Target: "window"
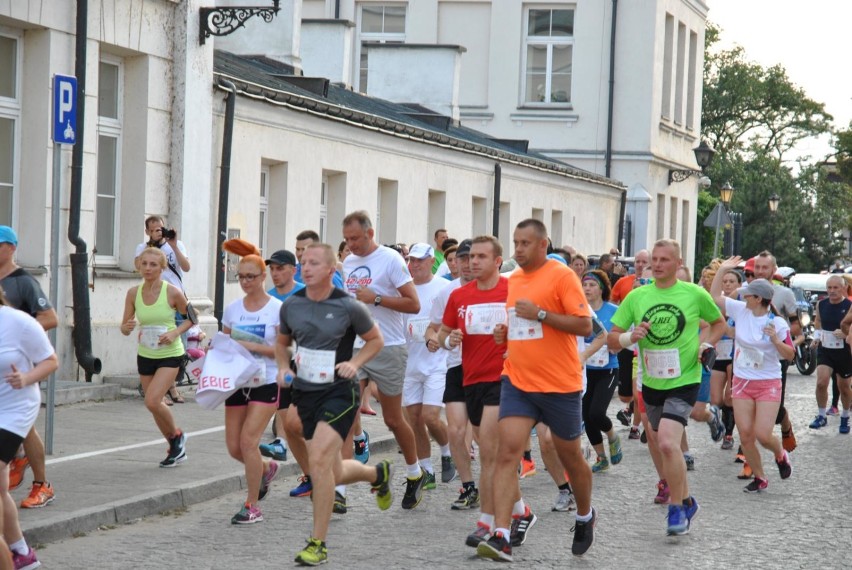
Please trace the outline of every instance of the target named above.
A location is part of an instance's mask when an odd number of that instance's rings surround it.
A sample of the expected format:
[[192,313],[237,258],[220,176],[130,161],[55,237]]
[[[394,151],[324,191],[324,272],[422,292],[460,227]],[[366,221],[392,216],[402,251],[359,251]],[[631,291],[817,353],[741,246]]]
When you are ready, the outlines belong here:
[[528,9],[526,22],[524,68],[522,87],[524,104],[567,105],[571,100],[571,82],[572,76],[574,11],[567,9]]
[[696,92],[697,82],[703,79],[696,76],[696,64],[698,55],[697,52],[698,38],[696,32],[690,32],[688,69],[687,80],[687,91],[686,128],[689,130],[695,130],[695,114]]
[[122,68],[119,60],[102,60],[99,65],[98,92],[98,112],[97,189],[95,216],[96,223],[95,234],[95,250],[100,261],[117,262],[118,246],[117,242],[120,189],[120,167],[122,123],[121,89],[122,85]]
[[359,73],[357,90],[366,93],[368,78],[368,44],[373,43],[404,43],[407,6],[400,4],[362,4],[359,11],[359,52],[356,57],[359,62]]
[[385,244],[397,243],[398,182],[394,180],[379,179],[378,186],[378,194],[375,232],[378,242]]
[[487,199],[479,197],[472,197],[472,221],[471,225],[472,229],[472,236],[487,235],[488,212],[487,205]]
[[269,206],[269,167],[262,167],[260,175],[259,215],[258,245],[263,257],[267,256],[268,232]]
[[674,120],[676,124],[682,125],[684,120],[684,80],[686,52],[686,28],[683,23],[679,23],[678,27],[677,48],[677,62],[675,72],[675,101]]
[[661,117],[670,119],[672,111],[672,77],[674,42],[674,17],[666,13],[665,24],[664,49],[662,83],[661,89],[662,93],[661,104]]
[[18,131],[21,111],[19,91],[19,42],[16,38],[0,35],[0,225],[14,226],[14,204],[16,189],[17,158],[16,154]]
[[324,175],[322,178],[321,186],[319,219],[319,231],[320,241],[325,243],[326,241],[327,228],[328,224],[328,199],[329,181],[328,177]]

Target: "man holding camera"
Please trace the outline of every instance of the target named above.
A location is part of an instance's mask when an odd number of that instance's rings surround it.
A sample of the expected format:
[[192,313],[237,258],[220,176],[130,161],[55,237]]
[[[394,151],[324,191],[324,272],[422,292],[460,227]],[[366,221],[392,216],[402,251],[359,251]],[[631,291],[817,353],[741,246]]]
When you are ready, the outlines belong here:
[[167,259],[167,268],[163,271],[162,279],[184,291],[185,291],[182,281],[183,273],[190,271],[190,262],[183,242],[177,239],[177,231],[165,227],[163,217],[156,215],[148,217],[145,221],[145,233],[149,237],[149,241],[138,245],[134,257],[138,258],[146,247],[156,247],[162,250]]

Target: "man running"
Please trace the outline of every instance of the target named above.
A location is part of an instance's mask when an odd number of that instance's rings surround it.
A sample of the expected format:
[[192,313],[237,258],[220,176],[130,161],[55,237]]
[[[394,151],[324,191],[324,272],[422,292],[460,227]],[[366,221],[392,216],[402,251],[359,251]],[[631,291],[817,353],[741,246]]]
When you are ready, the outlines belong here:
[[[707,291],[695,284],[677,280],[677,270],[682,264],[680,245],[674,240],[664,239],[656,242],[652,250],[651,263],[655,283],[651,286],[639,287],[627,296],[612,319],[613,327],[607,338],[611,349],[627,348],[635,343],[639,345],[643,382],[642,395],[652,431],[647,437],[656,438],[662,457],[662,471],[670,491],[670,500],[667,531],[669,535],[686,535],[692,520],[699,510],[698,502],[689,494],[685,463],[680,444],[692,408],[696,401],[701,381],[701,355],[721,338],[726,326],[720,311]],[[699,320],[705,320],[712,327],[706,338],[708,344],[699,346]],[[632,332],[626,332],[632,325],[636,325]]]
[[828,386],[833,374],[837,374],[837,381],[840,388],[843,408],[841,414],[839,433],[846,434],[850,433],[849,418],[849,408],[852,403],[850,383],[852,376],[852,356],[841,325],[852,304],[846,297],[846,283],[840,275],[833,274],[826,281],[827,298],[818,302],[814,322],[817,333],[815,340],[818,344],[817,357],[818,361],[817,372],[816,397],[818,409],[818,414],[809,427],[813,429],[819,429],[827,425]]

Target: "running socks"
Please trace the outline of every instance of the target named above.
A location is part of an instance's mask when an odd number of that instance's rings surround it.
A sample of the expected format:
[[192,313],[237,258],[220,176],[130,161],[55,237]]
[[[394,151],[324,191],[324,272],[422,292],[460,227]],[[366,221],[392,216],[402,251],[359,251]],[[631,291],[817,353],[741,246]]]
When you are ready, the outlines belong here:
[[434,474],[434,469],[433,464],[431,458],[424,459],[420,459],[419,462],[420,467],[426,472],[430,474]]
[[526,512],[525,502],[524,504],[523,498],[514,503],[512,513],[513,516],[524,516]]
[[524,459],[528,461],[530,461],[532,460],[531,455],[531,450],[525,450],[523,456]]
[[421,476],[421,468],[419,462],[411,465],[406,465],[406,471],[407,477],[411,479],[415,479]]

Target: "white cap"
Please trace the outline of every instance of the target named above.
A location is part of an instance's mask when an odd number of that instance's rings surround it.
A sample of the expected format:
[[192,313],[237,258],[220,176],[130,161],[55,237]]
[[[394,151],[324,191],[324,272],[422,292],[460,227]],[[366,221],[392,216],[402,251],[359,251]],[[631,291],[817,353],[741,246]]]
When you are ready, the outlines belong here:
[[433,248],[429,245],[424,243],[416,243],[409,248],[409,253],[408,257],[419,259],[425,259],[430,257],[434,257],[434,252]]

